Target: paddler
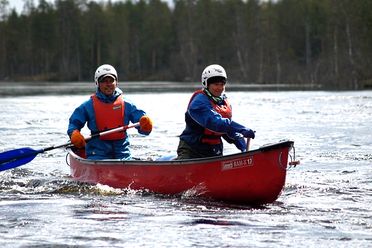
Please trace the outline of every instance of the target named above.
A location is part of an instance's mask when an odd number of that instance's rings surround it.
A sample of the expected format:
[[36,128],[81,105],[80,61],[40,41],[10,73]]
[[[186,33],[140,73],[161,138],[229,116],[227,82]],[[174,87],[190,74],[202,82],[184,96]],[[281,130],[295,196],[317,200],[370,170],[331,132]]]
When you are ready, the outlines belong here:
[[126,131],[117,132],[100,137],[93,138],[87,143],[80,132],[86,123],[92,135],[107,130],[127,125],[131,122],[135,123],[139,122],[141,126],[137,127],[139,133],[145,135],[149,135],[153,126],[152,121],[143,110],[137,108],[135,104],[123,97],[123,93],[118,87],[118,77],[116,69],[112,65],[104,64],[97,68],[94,75],[94,79],[96,86],[96,92],[86,101],[74,110],[70,118],[67,132],[73,145],[78,148],[86,148],[86,154],[88,159],[93,159],[97,160],[104,159],[114,159],[127,160],[131,159],[131,154],[129,148],[129,141]]
[[178,156],[177,159],[184,159],[219,156],[223,156],[223,148],[222,137],[229,143],[233,143],[237,148],[243,152],[247,150],[247,143],[245,138],[255,138],[255,132],[249,128],[242,125],[232,120],[232,109],[226,96],[224,93],[227,80],[227,75],[225,69],[221,66],[217,64],[213,64],[206,67],[202,72],[201,79],[203,88],[194,92],[189,102],[185,116],[186,127],[180,136],[179,145],[177,151]]

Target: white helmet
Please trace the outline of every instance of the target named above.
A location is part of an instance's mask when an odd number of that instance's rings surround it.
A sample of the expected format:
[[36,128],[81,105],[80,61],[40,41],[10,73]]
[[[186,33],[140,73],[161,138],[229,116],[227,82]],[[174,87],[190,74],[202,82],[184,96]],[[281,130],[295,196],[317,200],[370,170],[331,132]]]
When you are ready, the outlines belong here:
[[117,81],[118,81],[118,78],[116,69],[112,66],[108,64],[103,64],[97,68],[94,76],[94,80],[97,85],[98,85],[99,79],[105,76],[110,76],[113,78]]
[[203,87],[207,87],[207,82],[209,78],[216,77],[222,77],[226,80],[227,79],[227,75],[225,69],[221,66],[217,64],[213,64],[208,66],[203,70],[201,77]]

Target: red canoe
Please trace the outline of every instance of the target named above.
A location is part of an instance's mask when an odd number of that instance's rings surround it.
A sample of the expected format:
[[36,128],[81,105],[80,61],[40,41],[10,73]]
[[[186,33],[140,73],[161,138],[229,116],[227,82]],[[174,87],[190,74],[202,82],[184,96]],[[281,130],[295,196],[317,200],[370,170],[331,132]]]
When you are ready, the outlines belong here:
[[148,190],[155,193],[174,195],[184,193],[228,202],[258,205],[272,203],[278,198],[285,184],[289,152],[294,146],[294,141],[284,141],[277,143],[263,146],[257,149],[246,152],[219,157],[183,160],[159,161],[150,161],[132,160],[128,161],[108,160],[90,160],[77,155],[73,150],[69,149],[69,158],[72,177],[77,181],[106,185],[116,188],[125,188],[137,190]]

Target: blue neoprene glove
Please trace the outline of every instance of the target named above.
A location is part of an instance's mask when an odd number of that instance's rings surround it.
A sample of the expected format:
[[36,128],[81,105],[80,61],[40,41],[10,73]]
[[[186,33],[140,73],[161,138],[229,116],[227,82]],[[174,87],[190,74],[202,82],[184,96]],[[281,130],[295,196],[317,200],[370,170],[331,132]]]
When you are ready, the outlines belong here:
[[234,143],[237,148],[242,152],[245,152],[247,149],[247,144],[245,140],[245,138],[240,136],[241,137],[238,137],[236,138]]
[[252,130],[248,128],[244,129],[246,130],[241,131],[241,133],[244,137],[249,138],[250,138],[254,139],[255,137],[255,131]]

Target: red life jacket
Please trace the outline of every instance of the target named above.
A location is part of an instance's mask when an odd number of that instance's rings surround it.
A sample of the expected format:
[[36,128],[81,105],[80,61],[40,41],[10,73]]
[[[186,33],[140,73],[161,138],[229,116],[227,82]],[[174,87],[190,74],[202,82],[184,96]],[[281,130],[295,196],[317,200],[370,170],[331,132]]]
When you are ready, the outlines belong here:
[[[123,126],[124,116],[124,111],[125,105],[122,96],[117,97],[115,101],[111,103],[105,103],[99,100],[96,95],[92,95],[93,104],[93,108],[95,113],[95,118],[97,127],[99,132],[100,132]],[[101,140],[117,140],[126,138],[126,134],[123,130],[122,132],[117,132],[100,137]]]
[[[215,132],[206,128],[204,128],[203,135],[201,139],[201,142],[207,144],[213,145],[220,144],[222,143],[221,136],[224,134],[216,132]],[[232,111],[231,106],[227,100],[228,99],[224,99],[224,105],[220,105],[216,104],[213,100],[208,97],[215,111],[220,114],[223,118],[226,118],[231,119],[232,117]],[[202,94],[207,95],[202,89],[195,91],[190,100],[189,103],[190,104],[193,98],[198,94]]]

